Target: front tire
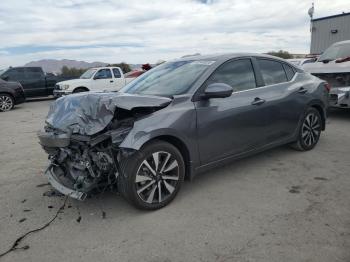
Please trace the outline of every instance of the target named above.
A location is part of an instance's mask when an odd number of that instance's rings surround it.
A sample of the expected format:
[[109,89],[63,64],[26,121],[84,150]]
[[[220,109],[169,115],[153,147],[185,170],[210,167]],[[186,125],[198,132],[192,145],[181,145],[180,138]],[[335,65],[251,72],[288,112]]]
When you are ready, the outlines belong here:
[[175,197],[179,190],[183,182],[185,173],[185,166],[183,158],[181,154],[177,148],[166,142],[156,140],[147,144],[131,156],[122,160],[120,164],[122,172],[118,177],[118,188],[124,198],[136,207],[140,209],[155,210],[163,207],[170,203]]
[[11,95],[5,94],[0,94],[0,111],[3,112],[10,111],[14,106],[14,100]]
[[313,149],[317,144],[319,140],[322,128],[322,119],[320,114],[318,110],[312,107],[306,111],[300,126],[299,129],[298,136],[298,140],[290,146],[293,148],[299,151],[307,151]]

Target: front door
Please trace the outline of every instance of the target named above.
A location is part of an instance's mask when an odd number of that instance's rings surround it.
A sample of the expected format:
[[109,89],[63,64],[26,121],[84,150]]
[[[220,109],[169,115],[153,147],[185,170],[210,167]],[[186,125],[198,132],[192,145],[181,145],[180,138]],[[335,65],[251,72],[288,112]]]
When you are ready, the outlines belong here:
[[114,79],[112,76],[111,69],[107,68],[103,69],[101,69],[96,72],[93,78],[92,88],[93,90],[104,91],[113,91],[114,85]]
[[269,119],[268,110],[264,109],[264,103],[258,100],[256,78],[250,57],[245,59],[233,60],[227,62],[220,66],[208,79],[204,85],[206,86],[212,83],[224,83],[230,85],[234,90],[233,94],[229,97],[225,98],[215,98],[207,100],[196,101],[195,105],[197,113],[197,133],[199,152],[202,165],[234,155],[238,155],[256,148],[264,140],[266,128],[266,121]]

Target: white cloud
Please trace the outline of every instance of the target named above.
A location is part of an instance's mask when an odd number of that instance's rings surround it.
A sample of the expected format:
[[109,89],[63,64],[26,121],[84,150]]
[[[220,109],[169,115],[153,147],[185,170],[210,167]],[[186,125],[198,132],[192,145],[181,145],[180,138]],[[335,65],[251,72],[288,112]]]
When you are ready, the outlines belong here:
[[[32,60],[51,58],[64,58],[94,61],[114,62],[125,61],[132,63],[154,62],[160,59],[169,59],[193,53],[242,52],[262,52],[281,49],[296,53],[308,53],[310,39],[308,9],[311,5],[311,1],[299,0],[292,1],[234,0],[214,0],[210,1],[192,0],[163,1],[159,0],[142,1],[130,0],[126,1],[110,0],[95,1],[85,0],[17,0],[0,0],[0,32],[3,39],[0,43],[0,67],[11,65],[20,65]],[[335,0],[331,3],[327,0],[317,0],[315,4],[315,17],[337,14],[343,11],[348,11],[348,0]]]

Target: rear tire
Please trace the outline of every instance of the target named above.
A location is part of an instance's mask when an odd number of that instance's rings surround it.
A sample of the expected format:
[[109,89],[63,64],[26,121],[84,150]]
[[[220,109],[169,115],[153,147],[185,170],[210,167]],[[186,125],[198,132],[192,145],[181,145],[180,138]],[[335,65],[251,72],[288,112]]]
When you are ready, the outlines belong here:
[[120,165],[122,173],[118,177],[118,187],[119,191],[124,198],[136,207],[140,209],[151,210],[155,210],[164,207],[173,200],[180,189],[184,179],[185,171],[185,166],[183,158],[178,149],[169,143],[162,141],[156,140],[147,144],[131,156],[121,160]]
[[320,114],[318,110],[312,107],[311,107],[306,110],[306,111],[302,120],[298,133],[298,140],[292,144],[291,145],[292,148],[299,151],[307,151],[313,149],[317,144],[319,140],[322,128],[322,119]]
[[13,108],[15,103],[14,100],[11,95],[3,93],[1,94],[0,95],[0,112],[4,112],[9,111]]

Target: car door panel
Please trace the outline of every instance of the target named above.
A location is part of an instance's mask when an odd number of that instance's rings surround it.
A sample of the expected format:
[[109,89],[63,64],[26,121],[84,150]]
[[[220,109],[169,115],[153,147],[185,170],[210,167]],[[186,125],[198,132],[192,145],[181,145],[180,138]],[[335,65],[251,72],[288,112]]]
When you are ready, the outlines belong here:
[[251,104],[257,95],[256,90],[250,90],[246,92],[233,93],[231,97],[220,99],[213,99],[195,102],[197,113],[197,133],[201,163],[205,164],[225,158],[233,155],[237,155],[254,149],[261,145],[264,138],[264,134],[266,126],[269,121],[269,110],[265,105],[257,106]]
[[94,76],[92,85],[92,89],[100,91],[113,91],[114,85],[114,79],[112,75],[111,71],[108,67],[107,69],[101,69],[96,72]]
[[250,58],[246,58],[226,62],[217,69],[208,79],[204,85],[215,83],[224,83],[230,85],[235,91],[230,97],[224,98],[218,98],[202,100],[195,102],[197,113],[197,127],[199,151],[202,165],[233,155],[239,154],[256,148],[264,138],[266,123],[268,120],[268,111],[264,109],[264,103],[257,105],[253,104],[258,96],[256,78]]
[[269,120],[266,124],[265,133],[266,131],[266,137],[264,143],[270,144],[290,139],[293,136],[298,125],[299,118],[304,109],[302,105],[304,104],[303,96],[299,91],[301,87],[299,83],[293,75],[285,69],[293,70],[288,66],[283,64],[279,61],[264,59],[257,59],[258,71],[261,72],[262,78],[265,82],[266,86],[257,89],[257,95],[266,101],[265,106],[267,111],[266,114],[269,115]]

